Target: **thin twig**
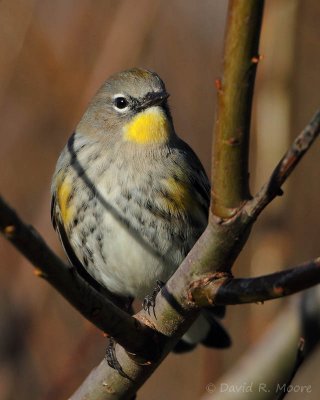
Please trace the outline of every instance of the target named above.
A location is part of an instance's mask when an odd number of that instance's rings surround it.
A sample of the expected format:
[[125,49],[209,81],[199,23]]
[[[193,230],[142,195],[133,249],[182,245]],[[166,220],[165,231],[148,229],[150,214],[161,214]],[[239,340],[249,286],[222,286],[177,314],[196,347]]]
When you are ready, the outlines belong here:
[[250,303],[261,302],[290,295],[313,286],[320,283],[320,257],[312,261],[296,267],[271,274],[253,278],[234,279],[226,273],[221,276],[220,272],[193,282],[190,286],[189,293],[189,299],[202,307],[210,305],[226,305]]
[[316,138],[319,136],[320,130],[320,111],[317,112],[305,128],[297,137],[290,148],[283,157],[276,167],[267,183],[266,183],[252,200],[247,202],[243,209],[251,218],[256,218],[261,212],[277,195],[281,195],[282,193],[281,187],[291,173],[295,168],[303,156],[311,146]]
[[[301,297],[296,297],[293,301],[287,302],[285,307],[281,310],[279,314],[266,329],[264,333],[246,353],[239,359],[234,364],[215,384],[215,388],[227,387],[241,387],[248,382],[249,391],[241,391],[236,395],[237,400],[275,400],[276,396],[285,388],[285,383],[292,374],[293,370],[299,362],[300,357],[297,353],[297,344],[302,335],[305,339],[305,343],[303,351],[304,362],[313,354],[314,347],[319,344],[320,334],[319,326],[320,314],[320,303],[319,288],[313,288],[310,290],[304,291]],[[216,390],[213,397],[210,390],[209,393],[201,398],[201,400],[230,400],[233,394],[227,391]],[[313,347],[308,345],[309,338],[303,334],[305,328],[303,323],[308,320],[307,327],[314,326],[315,343]],[[311,303],[313,307],[301,307],[301,303]],[[304,391],[301,397],[306,399],[308,392]],[[312,387],[309,385],[305,388],[310,391]]]

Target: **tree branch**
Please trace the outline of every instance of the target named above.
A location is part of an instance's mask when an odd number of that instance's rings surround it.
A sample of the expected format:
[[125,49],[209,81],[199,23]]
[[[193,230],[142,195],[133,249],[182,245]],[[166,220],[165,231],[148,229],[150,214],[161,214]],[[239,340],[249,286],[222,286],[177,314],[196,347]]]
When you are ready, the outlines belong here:
[[284,387],[280,392],[279,396],[276,397],[276,400],[283,400],[288,393],[289,393],[288,389],[290,386],[295,376],[302,364],[305,358],[304,355],[304,346],[305,342],[304,338],[301,337],[299,341],[296,358],[293,368],[290,375],[288,379],[284,385],[281,385]]
[[239,279],[233,278],[225,274],[218,273],[211,276],[194,282],[190,285],[189,294],[190,301],[195,302],[198,306],[203,307],[211,305],[226,305],[250,303],[262,302],[268,300],[284,297],[306,289],[320,283],[320,257],[312,261],[296,267],[271,274],[253,278],[245,278]]
[[[281,390],[285,389],[295,363],[299,338],[304,338],[304,356],[305,362],[319,343],[320,333],[320,304],[319,287],[315,287],[306,291],[300,297],[291,302],[283,309],[260,339],[235,363],[231,369],[216,382],[214,386],[210,383],[207,387],[207,395],[203,396],[201,400],[232,400],[235,394],[220,389],[227,386],[240,387],[250,383],[250,390],[238,392],[236,396],[237,400],[274,400]],[[212,397],[213,387],[216,389]]]
[[258,49],[264,2],[263,0],[249,0],[245,1],[231,0],[229,8],[229,12],[225,43],[222,80],[216,81],[218,103],[214,134],[214,149],[212,169],[213,184],[212,199],[212,210],[213,214],[222,218],[229,218],[242,203],[250,197],[248,179],[248,160],[250,129],[251,112],[254,84],[257,64],[259,60]]
[[[110,295],[111,301],[103,294],[98,292],[78,275],[75,269],[63,263],[52,251],[33,227],[26,225],[17,215],[5,202],[0,196],[0,225],[1,233],[36,267],[35,274],[45,279],[57,290],[86,318],[99,328],[113,337],[120,343],[130,352],[142,355],[147,355],[152,359],[157,348],[155,345],[155,331],[131,316],[116,306],[118,300],[114,297]],[[130,335],[126,334],[130,331]]]

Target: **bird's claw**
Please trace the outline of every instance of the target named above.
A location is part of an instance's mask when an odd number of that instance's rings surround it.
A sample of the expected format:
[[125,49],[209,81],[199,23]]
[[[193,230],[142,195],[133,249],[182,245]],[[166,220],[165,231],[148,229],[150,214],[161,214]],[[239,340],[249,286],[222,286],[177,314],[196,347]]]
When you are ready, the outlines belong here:
[[132,380],[124,371],[122,367],[117,359],[115,349],[115,342],[114,338],[110,337],[108,346],[106,350],[106,360],[109,366],[117,371],[121,376],[130,380]]
[[148,312],[149,316],[150,314],[150,309],[152,308],[153,313],[155,318],[156,318],[155,311],[155,300],[157,295],[160,291],[164,285],[164,284],[162,281],[158,280],[156,282],[156,286],[153,291],[151,295],[147,295],[144,299],[143,304],[143,309]]

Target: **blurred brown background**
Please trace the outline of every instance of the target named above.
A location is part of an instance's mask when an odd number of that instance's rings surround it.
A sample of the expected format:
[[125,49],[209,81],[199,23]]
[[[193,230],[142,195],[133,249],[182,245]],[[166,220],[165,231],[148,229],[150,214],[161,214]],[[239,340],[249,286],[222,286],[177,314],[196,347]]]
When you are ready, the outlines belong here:
[[[171,95],[170,101],[177,131],[198,153],[209,173],[210,167],[211,137],[215,108],[214,80],[221,75],[221,62],[227,0],[173,0],[169,1],[127,0],[58,0],[54,2],[47,0],[1,0],[0,5],[0,192],[19,212],[22,217],[38,229],[50,245],[63,257],[63,253],[50,223],[50,179],[59,153],[95,91],[111,73],[133,66],[139,66],[156,70],[164,80]],[[4,240],[0,238],[0,400],[54,400],[67,398],[104,355],[106,342],[101,333],[67,304],[65,300],[43,281],[35,277],[29,264]],[[320,81],[320,3],[316,0],[267,0],[260,49],[262,57],[258,72],[253,123],[251,182],[253,192],[262,184],[293,138],[303,127],[319,105]],[[319,256],[319,238],[320,216],[318,209],[320,192],[319,143],[316,143],[285,188],[285,196],[275,202],[258,222],[248,243],[234,270],[237,277],[263,274]],[[198,399],[205,393],[207,382],[213,382],[233,364],[265,331],[278,311],[289,300],[282,300],[259,305],[230,307],[225,323],[233,338],[233,347],[226,351],[216,351],[199,348],[191,354],[180,356],[170,355],[140,392],[139,399]],[[301,384],[313,384],[309,399],[319,399],[320,387],[316,374],[319,367],[320,355],[316,354],[300,373]]]

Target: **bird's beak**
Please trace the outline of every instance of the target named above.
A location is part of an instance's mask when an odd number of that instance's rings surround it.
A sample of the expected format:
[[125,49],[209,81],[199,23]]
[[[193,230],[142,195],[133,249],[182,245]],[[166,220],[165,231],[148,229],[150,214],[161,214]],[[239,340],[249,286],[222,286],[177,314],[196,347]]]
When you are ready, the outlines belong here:
[[152,106],[160,105],[166,101],[168,99],[169,95],[167,92],[163,91],[161,92],[150,92],[145,96],[140,104],[139,108],[140,110],[145,109]]

